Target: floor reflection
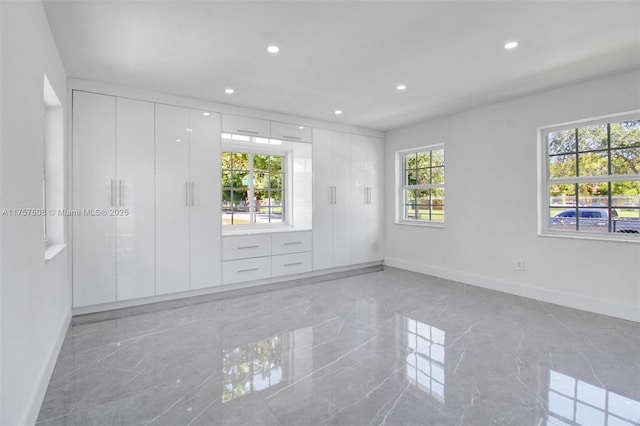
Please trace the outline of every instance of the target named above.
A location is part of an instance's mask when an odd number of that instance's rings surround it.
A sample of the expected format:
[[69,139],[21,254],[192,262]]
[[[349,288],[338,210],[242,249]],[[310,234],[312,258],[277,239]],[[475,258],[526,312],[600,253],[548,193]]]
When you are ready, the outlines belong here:
[[620,395],[602,388],[550,369],[549,376],[548,409],[547,425],[605,425],[609,426],[620,425],[628,426],[637,425],[640,420],[640,402]]
[[312,327],[307,327],[260,340],[256,342],[239,346],[229,349],[223,349],[222,353],[223,361],[223,387],[222,402],[228,402],[236,398],[273,387],[281,383],[293,381],[300,374],[309,374],[311,367],[305,360],[309,358],[308,352],[311,348],[313,338]]
[[405,366],[403,373],[404,377],[419,389],[441,403],[445,403],[445,332],[438,328],[404,316],[398,315],[402,325],[400,335],[403,340],[401,347],[406,349]]

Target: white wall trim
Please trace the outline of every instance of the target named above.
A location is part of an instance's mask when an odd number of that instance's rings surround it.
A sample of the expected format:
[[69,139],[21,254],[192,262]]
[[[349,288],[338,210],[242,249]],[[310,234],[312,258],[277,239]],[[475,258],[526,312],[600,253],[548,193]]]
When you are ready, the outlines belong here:
[[47,357],[48,361],[43,365],[37,377],[37,383],[32,392],[27,405],[27,409],[21,423],[23,425],[35,425],[50,381],[68,329],[71,321],[71,309],[69,308],[66,313],[54,343],[49,352]]
[[547,289],[531,285],[448,269],[419,263],[411,262],[396,258],[385,258],[384,265],[419,273],[438,277],[493,290],[577,309],[615,317],[640,323],[640,308],[634,304],[620,303],[614,301],[577,294]]

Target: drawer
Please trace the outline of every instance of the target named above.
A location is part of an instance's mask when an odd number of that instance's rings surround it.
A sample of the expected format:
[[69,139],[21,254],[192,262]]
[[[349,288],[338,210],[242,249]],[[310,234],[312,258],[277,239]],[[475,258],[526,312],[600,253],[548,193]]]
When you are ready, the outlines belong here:
[[312,250],[312,235],[311,231],[305,231],[303,232],[297,232],[275,233],[272,236],[272,242],[271,255],[278,255],[290,253],[307,252]]
[[271,273],[274,277],[308,272],[312,270],[312,252],[307,252],[305,253],[298,253],[275,256],[271,256]]
[[252,258],[256,257],[267,256],[271,254],[271,234],[254,234],[252,235],[231,236],[223,237],[222,246],[222,257],[223,261],[230,260]]
[[251,136],[257,136],[269,138],[270,136],[270,121],[260,119],[245,117],[223,114],[222,117],[222,132],[225,133],[239,134]]
[[271,122],[271,138],[297,142],[311,142],[312,138],[312,134],[311,127],[285,123]]
[[268,278],[271,276],[271,257],[267,256],[248,259],[226,261],[222,263],[222,268],[223,284],[228,284],[240,282],[256,280]]

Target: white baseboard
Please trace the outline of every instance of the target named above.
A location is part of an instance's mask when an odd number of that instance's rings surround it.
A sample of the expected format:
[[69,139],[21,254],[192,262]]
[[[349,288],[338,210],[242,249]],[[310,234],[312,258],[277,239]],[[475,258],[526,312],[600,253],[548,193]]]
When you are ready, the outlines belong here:
[[497,291],[529,298],[577,309],[633,321],[640,322],[640,309],[637,305],[592,297],[579,294],[571,293],[510,281],[464,272],[393,258],[385,258],[384,265],[459,282]]
[[32,392],[26,413],[21,424],[24,425],[34,425],[36,422],[54,369],[71,320],[71,309],[69,308],[62,322],[55,341],[48,354],[48,360],[42,367],[39,373],[37,381],[37,385]]

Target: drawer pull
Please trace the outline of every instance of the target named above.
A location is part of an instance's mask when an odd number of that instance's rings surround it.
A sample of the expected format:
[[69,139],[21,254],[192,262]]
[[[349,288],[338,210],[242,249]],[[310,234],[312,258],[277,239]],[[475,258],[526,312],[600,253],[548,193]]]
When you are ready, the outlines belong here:
[[284,245],[293,245],[302,244],[302,241],[297,241],[293,242],[285,242]]
[[285,264],[282,266],[286,267],[299,265],[303,263],[304,262],[294,262],[296,263],[291,263]]
[[245,249],[257,248],[261,246],[258,245],[253,245],[249,246],[245,246],[237,247],[238,250]]
[[241,129],[237,129],[238,132],[241,133],[252,134],[257,135],[260,133],[253,131],[245,130]]
[[248,269],[239,270],[237,271],[238,273],[247,272],[257,271],[261,268],[250,268]]
[[300,137],[290,136],[283,135],[284,140],[285,139],[300,140],[302,139]]

